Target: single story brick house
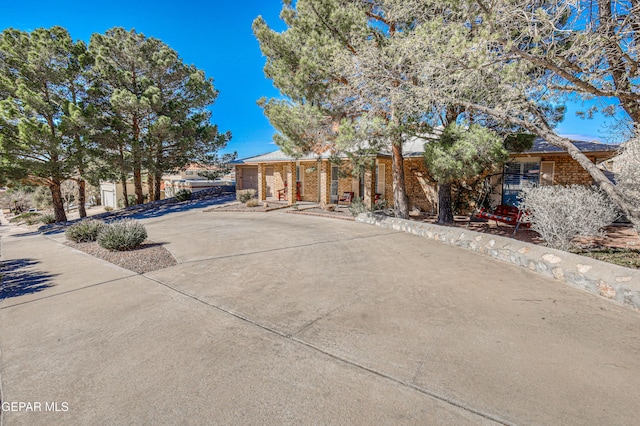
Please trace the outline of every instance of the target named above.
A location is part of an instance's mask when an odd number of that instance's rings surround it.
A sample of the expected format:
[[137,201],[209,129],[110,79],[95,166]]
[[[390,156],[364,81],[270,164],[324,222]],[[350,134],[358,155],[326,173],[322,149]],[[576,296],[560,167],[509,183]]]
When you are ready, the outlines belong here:
[[[298,158],[289,157],[281,149],[269,153],[234,161],[237,190],[253,189],[257,191],[259,200],[286,200],[291,204],[298,200],[330,204],[335,204],[345,192],[353,192],[355,197],[360,197],[368,206],[378,199],[385,200],[393,206],[392,171],[391,154],[379,151],[375,156],[375,167],[368,169],[356,176],[351,173],[353,167],[351,161],[345,157],[337,163],[331,161],[327,153],[319,155],[311,154]],[[519,191],[527,181],[543,185],[592,184],[592,177],[564,151],[549,144],[541,138],[536,138],[531,149],[524,152],[511,154],[509,162],[505,165],[503,174],[492,178],[493,193],[492,204],[513,204]],[[423,158],[425,139],[414,138],[403,145],[405,183],[410,206],[426,212],[437,212],[437,188],[428,178],[428,174]],[[596,165],[616,155],[618,146],[595,142],[574,141],[575,145]]]

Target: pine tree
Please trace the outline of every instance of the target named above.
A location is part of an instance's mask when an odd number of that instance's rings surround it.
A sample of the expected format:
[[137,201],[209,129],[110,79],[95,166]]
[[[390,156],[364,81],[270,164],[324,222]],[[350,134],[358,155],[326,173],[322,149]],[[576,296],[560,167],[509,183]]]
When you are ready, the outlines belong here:
[[51,191],[56,221],[67,221],[60,189],[62,182],[76,174],[76,164],[73,160],[73,144],[77,141],[63,124],[71,110],[73,88],[79,78],[80,68],[69,64],[82,63],[86,48],[83,42],[74,42],[66,30],[60,27],[48,29],[37,29],[29,33],[12,29],[5,30],[0,35],[0,92],[4,93],[0,104],[0,150],[3,160],[0,165],[3,176],[23,179],[35,184],[47,186]]

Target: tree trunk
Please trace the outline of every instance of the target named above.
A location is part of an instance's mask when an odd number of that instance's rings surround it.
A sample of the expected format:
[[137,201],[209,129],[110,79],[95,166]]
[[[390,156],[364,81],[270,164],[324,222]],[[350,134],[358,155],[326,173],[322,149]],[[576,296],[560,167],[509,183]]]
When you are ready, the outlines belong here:
[[128,193],[127,186],[127,180],[126,175],[125,173],[121,171],[121,174],[120,179],[122,184],[123,190],[123,206],[125,207],[129,207]]
[[56,222],[66,222],[67,219],[64,207],[64,203],[60,187],[61,183],[59,181],[55,181],[49,185],[52,197],[55,219]]
[[78,179],[77,184],[78,182],[78,205],[79,217],[82,218],[86,217],[87,215],[85,207],[86,199],[86,183],[84,179]]
[[134,184],[136,199],[136,204],[144,204],[144,198],[142,186],[141,165],[139,159],[134,161]]
[[148,173],[147,178],[148,193],[149,201],[151,201],[155,200],[155,184],[154,186],[155,178],[155,174]]
[[394,206],[396,217],[404,219],[409,219],[409,201],[406,193],[404,169],[404,161],[402,151],[402,142],[401,137],[397,137],[392,144],[392,172],[393,177],[392,182],[394,197]]
[[159,201],[161,198],[161,187],[162,177],[161,175],[157,175],[155,176],[154,185],[154,195],[155,193],[154,201]]
[[438,219],[437,223],[443,225],[449,225],[454,222],[453,218],[452,201],[451,188],[452,186],[450,182],[444,183],[438,183]]

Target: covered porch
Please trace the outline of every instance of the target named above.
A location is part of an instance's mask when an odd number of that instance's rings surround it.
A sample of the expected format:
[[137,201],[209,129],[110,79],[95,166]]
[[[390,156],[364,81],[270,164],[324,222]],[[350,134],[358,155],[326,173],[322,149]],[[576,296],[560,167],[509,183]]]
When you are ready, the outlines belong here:
[[[259,201],[285,202],[289,205],[306,202],[328,205],[348,204],[357,197],[363,200],[364,204],[371,208],[375,202],[382,200],[392,193],[385,183],[391,183],[390,172],[390,160],[382,157],[375,160],[375,167],[366,168],[360,173],[354,176],[352,163],[346,159],[337,164],[322,156],[316,158],[309,156],[298,159],[288,157],[281,150],[271,153],[236,161],[237,190],[255,188]],[[345,203],[345,194],[351,194],[350,200]]]

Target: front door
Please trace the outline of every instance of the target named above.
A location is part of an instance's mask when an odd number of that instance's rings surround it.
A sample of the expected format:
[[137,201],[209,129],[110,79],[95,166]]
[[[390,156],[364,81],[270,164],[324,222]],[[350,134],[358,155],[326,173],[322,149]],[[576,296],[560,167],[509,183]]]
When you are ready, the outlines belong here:
[[266,197],[273,197],[274,185],[274,168],[272,167],[266,167],[265,169],[266,191]]
[[330,202],[334,204],[338,202],[339,176],[339,166],[331,166],[331,177],[330,198]]

